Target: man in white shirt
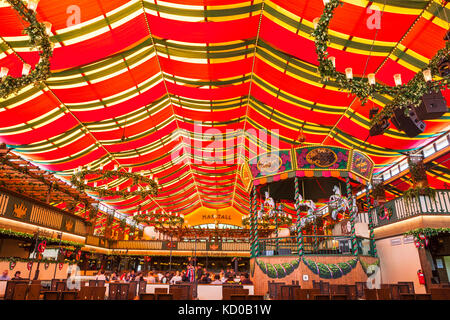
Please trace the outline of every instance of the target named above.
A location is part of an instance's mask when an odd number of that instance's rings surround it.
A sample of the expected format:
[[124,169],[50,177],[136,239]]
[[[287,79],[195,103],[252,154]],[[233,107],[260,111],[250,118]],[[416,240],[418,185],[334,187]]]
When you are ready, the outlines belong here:
[[103,270],[102,269],[96,277],[96,280],[106,280],[105,273],[104,275],[105,271]]
[[165,276],[160,272],[159,271],[157,275],[158,277],[158,281],[161,282],[161,279]]
[[182,281],[182,277],[180,276],[180,272],[178,271],[177,270],[175,276],[173,276],[170,280],[170,284],[177,284],[175,283],[180,282]]

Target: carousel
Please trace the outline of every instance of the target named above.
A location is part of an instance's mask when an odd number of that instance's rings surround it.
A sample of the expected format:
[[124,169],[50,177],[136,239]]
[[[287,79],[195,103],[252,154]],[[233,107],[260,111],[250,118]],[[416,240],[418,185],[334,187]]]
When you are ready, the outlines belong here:
[[[243,218],[243,225],[250,231],[251,253],[251,275],[254,280],[256,291],[267,292],[267,282],[273,279],[300,282],[303,288],[313,288],[313,280],[328,279],[337,284],[343,284],[358,281],[366,281],[370,273],[369,267],[376,265],[378,261],[373,235],[373,226],[368,215],[367,235],[357,234],[355,226],[364,204],[370,206],[370,197],[357,200],[356,191],[369,186],[372,178],[374,163],[369,157],[360,151],[342,147],[319,145],[309,145],[287,150],[281,150],[265,153],[249,160],[243,170],[242,175],[250,178],[247,187],[251,191],[250,208],[250,216]],[[339,224],[345,228],[338,228]]]

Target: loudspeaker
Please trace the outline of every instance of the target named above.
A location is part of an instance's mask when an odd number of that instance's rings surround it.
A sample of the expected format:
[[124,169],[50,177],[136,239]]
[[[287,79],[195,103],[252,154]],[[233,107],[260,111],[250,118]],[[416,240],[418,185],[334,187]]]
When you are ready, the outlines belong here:
[[415,113],[416,111],[418,117],[422,120],[438,119],[447,112],[448,108],[447,107],[447,103],[444,97],[440,91],[438,92],[434,92],[423,95],[421,104],[415,108]]
[[407,110],[405,115],[405,107],[401,108],[394,109],[394,116],[391,120],[394,125],[397,129],[405,132],[408,137],[414,137],[423,132],[426,126],[424,122],[419,119],[413,107],[409,106],[408,105]]
[[377,123],[370,128],[369,133],[370,136],[382,135],[384,132],[390,125],[389,121],[386,119],[384,119],[380,122],[382,123]]

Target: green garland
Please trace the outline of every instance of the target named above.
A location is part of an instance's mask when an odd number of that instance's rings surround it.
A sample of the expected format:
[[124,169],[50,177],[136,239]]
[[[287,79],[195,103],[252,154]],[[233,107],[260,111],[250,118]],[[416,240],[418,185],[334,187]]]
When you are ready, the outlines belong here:
[[[2,234],[14,237],[30,239],[34,239],[35,235],[33,234],[21,232],[12,231],[11,229],[6,229],[0,228],[0,234]],[[76,242],[64,240],[61,240],[61,245],[67,246],[80,247],[84,245],[77,242]],[[51,238],[43,236],[39,236],[38,239],[41,240],[45,240],[49,243],[59,244],[60,240],[59,239]]]
[[[377,83],[371,86],[366,78],[354,78],[350,80],[336,70],[332,62],[328,58],[328,27],[335,10],[339,5],[343,6],[343,2],[339,0],[330,0],[326,5],[316,28],[312,34],[315,38],[316,51],[319,63],[318,70],[324,82],[331,78],[334,84],[337,84],[339,88],[349,91],[357,96],[361,100],[362,106],[371,97],[377,93],[383,95],[389,95],[393,97],[392,101],[383,107],[382,111],[377,114],[371,121],[372,126],[382,122],[385,119],[391,118],[395,109],[410,105],[415,106],[419,104],[423,95],[432,91],[437,92],[445,88],[448,84],[449,76],[445,76],[442,80],[438,81],[425,82],[422,72],[417,73],[407,84],[394,87],[384,85]],[[439,74],[438,66],[444,59],[448,59],[450,54],[450,44],[447,40],[445,47],[437,52],[430,62],[422,71],[429,68],[434,75]]]
[[[275,220],[275,216],[271,217],[264,215],[261,219],[257,219],[258,223],[258,228],[266,229],[272,226],[275,226],[276,224]],[[278,225],[281,226],[287,225],[288,226],[292,225],[292,218],[288,216],[278,216]],[[246,227],[250,226],[250,217],[246,217],[242,219],[242,223],[244,227]]]
[[318,262],[317,263],[309,259],[305,259],[304,256],[302,259],[306,266],[315,274],[319,275],[319,277],[327,279],[336,279],[341,277],[347,274],[356,267],[358,260],[356,257],[346,262],[334,264],[325,264]]
[[360,262],[363,270],[368,277],[372,276],[375,272],[376,271],[371,269],[374,269],[370,267],[375,266],[379,267],[380,261],[380,259],[378,258],[375,263],[370,264],[365,262],[361,259],[359,259]]
[[[117,170],[83,170],[72,175],[71,182],[76,188],[82,192],[86,190],[98,193],[99,197],[114,196],[126,197],[133,196],[141,196],[143,199],[147,196],[155,196],[158,192],[158,184],[154,180],[133,172],[125,172]],[[99,187],[90,186],[84,183],[86,175],[96,175],[101,176],[94,180],[121,178],[132,179],[133,182],[132,187],[141,183],[148,185],[144,188],[143,186],[141,191],[137,190],[128,192],[126,189],[124,190],[115,191],[110,189],[106,189]]]
[[418,200],[421,195],[430,197],[434,202],[436,195],[436,190],[428,186],[424,187],[416,186],[418,187],[413,187],[407,190],[403,193],[403,196],[406,202],[409,203],[411,202],[414,197]]
[[[59,261],[52,259],[40,259],[42,260],[37,259],[33,259],[17,257],[0,257],[0,262],[5,261],[9,262],[11,267],[11,264],[15,265],[18,262],[24,262],[28,263],[32,262],[32,263],[36,262],[40,262],[46,264],[53,264],[60,263]],[[65,258],[64,263],[68,263],[70,265],[76,264],[78,262],[74,259],[70,260]]]
[[416,228],[418,229],[411,230],[403,234],[406,236],[411,235],[415,237],[416,239],[420,239],[418,235],[424,235],[428,238],[438,235],[442,233],[450,233],[450,228]]
[[288,263],[276,264],[265,263],[265,262],[256,259],[256,263],[264,274],[266,274],[271,278],[283,278],[292,273],[299,266],[299,262],[301,262],[297,259],[292,261]]
[[[153,214],[139,214],[133,217],[133,220],[137,222],[137,223],[141,223],[154,224],[160,226],[168,225],[171,226],[179,226],[183,225],[184,221],[184,218],[174,215],[157,213]],[[165,220],[166,221],[161,221],[161,220]]]
[[9,75],[2,79],[0,85],[0,97],[4,99],[13,93],[16,93],[23,88],[31,84],[37,85],[48,78],[51,74],[50,69],[50,64],[49,59],[53,53],[53,49],[48,34],[47,36],[45,25],[37,20],[35,12],[28,9],[22,0],[5,0],[11,5],[12,9],[19,13],[23,20],[29,23],[29,26],[24,29],[24,33],[29,35],[30,39],[30,46],[33,48],[37,48],[40,52],[40,60],[33,70],[27,75],[24,75],[19,78],[14,78]]

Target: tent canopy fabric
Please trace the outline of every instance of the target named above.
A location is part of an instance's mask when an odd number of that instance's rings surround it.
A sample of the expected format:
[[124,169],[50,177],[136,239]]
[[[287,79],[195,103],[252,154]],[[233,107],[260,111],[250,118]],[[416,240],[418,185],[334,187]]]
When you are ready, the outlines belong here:
[[[28,160],[68,181],[75,168],[89,164],[112,169],[115,165],[150,172],[160,180],[161,190],[156,197],[119,199],[113,198],[103,201],[125,213],[132,214],[138,209],[171,211],[186,214],[202,206],[217,209],[233,206],[244,214],[248,212],[248,195],[240,175],[241,164],[261,151],[266,152],[270,148],[291,148],[301,129],[308,143],[342,146],[362,150],[375,161],[378,171],[407,152],[419,148],[449,129],[449,113],[439,119],[426,121],[426,131],[411,139],[391,126],[384,135],[369,137],[369,110],[374,107],[382,108],[392,97],[378,96],[362,106],[359,100],[333,85],[320,83],[311,22],[323,12],[323,1],[293,0],[131,0],[92,1],[40,0],[37,10],[38,20],[52,23],[51,41],[55,44],[51,65],[52,76],[40,87],[30,86],[0,102],[0,141]],[[394,86],[393,74],[400,73],[405,84],[444,46],[443,38],[449,28],[450,4],[443,7],[441,1],[409,1],[405,0],[363,1],[346,0],[336,11],[330,25],[330,55],[335,56],[337,70],[341,72],[351,66],[356,77],[376,73],[377,81]],[[6,3],[0,5],[0,66],[8,67],[11,76],[20,77],[23,61],[33,66],[39,61],[38,51],[29,49],[27,37],[23,35],[23,21]],[[276,146],[264,138],[264,130],[276,137]],[[131,182],[119,183],[122,190]],[[443,96],[450,97],[447,89]]]

